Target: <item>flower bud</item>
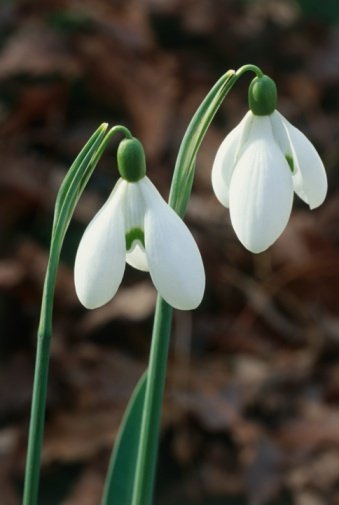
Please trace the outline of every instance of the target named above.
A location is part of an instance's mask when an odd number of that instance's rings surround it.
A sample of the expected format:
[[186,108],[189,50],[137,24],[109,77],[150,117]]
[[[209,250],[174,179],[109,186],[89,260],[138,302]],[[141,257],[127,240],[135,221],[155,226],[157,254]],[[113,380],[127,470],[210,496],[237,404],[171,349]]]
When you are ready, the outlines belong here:
[[254,78],[250,84],[248,92],[248,101],[250,110],[256,115],[259,116],[271,115],[276,108],[277,100],[277,90],[275,82],[271,78],[266,75],[261,76],[263,77],[258,77]]
[[121,177],[129,182],[136,182],[143,178],[146,174],[146,166],[144,149],[140,141],[134,137],[122,140],[118,147],[117,156],[118,169]]

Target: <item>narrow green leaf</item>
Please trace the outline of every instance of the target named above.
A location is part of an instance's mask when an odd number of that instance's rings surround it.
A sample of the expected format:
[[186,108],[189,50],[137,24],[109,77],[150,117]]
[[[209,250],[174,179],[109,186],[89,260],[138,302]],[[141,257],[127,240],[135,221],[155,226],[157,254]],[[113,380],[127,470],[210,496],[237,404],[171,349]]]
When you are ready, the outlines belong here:
[[97,160],[96,154],[103,139],[107,128],[107,124],[102,124],[91,137],[80,152],[72,164],[63,181],[57,195],[55,206],[52,234],[52,247],[56,235],[61,243],[60,237],[64,237],[74,209],[88,179],[95,167],[94,160]]
[[190,122],[181,143],[175,166],[171,187],[169,199],[169,203],[174,210],[183,218],[191,190],[194,177],[196,156],[209,126],[223,101],[238,79],[248,71],[253,72],[259,77],[263,76],[261,69],[254,65],[249,64],[241,67],[236,71],[232,70],[227,71],[215,84],[201,103]]
[[146,385],[147,371],[141,377],[138,382],[131,397],[124,415],[113,450],[106,479],[101,505],[131,505],[139,441]]
[[207,95],[195,113],[186,131],[180,146],[172,181],[170,194],[169,203],[182,218],[185,212],[194,177],[196,156],[208,128],[226,95],[233,85],[237,78],[235,70],[230,70],[220,78]]
[[103,123],[92,135],[86,143],[72,164],[63,180],[58,192],[55,205],[55,214],[58,215],[60,210],[60,207],[67,193],[68,193],[69,187],[74,178],[79,171],[79,166],[89,152],[93,152],[93,145],[96,144],[97,140],[102,138],[107,128],[107,124]]
[[119,125],[112,127],[106,134],[107,124],[103,123],[94,133],[76,158],[69,170],[59,190],[56,201],[52,233],[52,249],[55,243],[61,243],[64,237],[75,208],[86,186],[88,181],[103,153],[112,137],[117,133],[121,133],[128,138],[131,138],[131,133],[126,127]]

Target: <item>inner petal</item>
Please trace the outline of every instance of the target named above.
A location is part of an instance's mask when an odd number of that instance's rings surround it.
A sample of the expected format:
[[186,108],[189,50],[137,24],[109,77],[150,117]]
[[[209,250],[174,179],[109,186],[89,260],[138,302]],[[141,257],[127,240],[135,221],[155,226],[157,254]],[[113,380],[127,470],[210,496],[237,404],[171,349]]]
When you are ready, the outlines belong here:
[[144,247],[144,225],[145,207],[144,200],[140,188],[140,182],[134,183],[127,183],[127,187],[125,195],[124,204],[125,231],[126,249],[126,262],[135,268],[144,271],[148,271],[148,265]]
[[286,129],[283,123],[283,117],[278,111],[274,111],[269,117],[271,122],[273,135],[275,140],[283,154],[289,166],[291,172],[294,173],[296,168],[295,165],[294,155]]
[[143,224],[144,222],[145,209],[144,200],[140,191],[139,182],[134,183],[127,183],[126,188],[124,200],[124,208],[125,230],[126,235],[130,234],[134,230],[138,230],[142,231],[144,226]]
[[147,271],[149,270],[147,258],[145,251],[144,245],[144,241],[142,242],[139,240],[134,240],[132,243],[131,248],[127,251],[126,256],[126,262],[135,268],[143,271]]

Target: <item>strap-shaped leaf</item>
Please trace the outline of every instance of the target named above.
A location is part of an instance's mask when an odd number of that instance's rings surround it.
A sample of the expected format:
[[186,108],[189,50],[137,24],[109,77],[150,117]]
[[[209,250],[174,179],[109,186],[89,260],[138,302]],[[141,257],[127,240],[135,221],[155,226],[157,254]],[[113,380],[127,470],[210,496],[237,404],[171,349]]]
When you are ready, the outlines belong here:
[[211,122],[223,101],[226,95],[233,85],[237,78],[237,73],[233,70],[228,70],[217,82],[209,92],[195,113],[188,127],[182,140],[177,158],[172,181],[169,199],[169,203],[180,216],[184,216],[191,190],[195,172],[195,164],[197,153],[203,140],[207,130]]
[[107,475],[101,505],[130,505],[132,500],[133,489],[141,425],[146,385],[147,372],[144,372],[137,384],[130,399],[122,421],[112,454]]
[[180,216],[184,216],[191,190],[194,177],[196,157],[201,144],[204,138],[208,128],[226,96],[239,78],[248,71],[254,72],[257,76],[262,77],[262,71],[257,66],[249,64],[241,67],[236,71],[232,70],[227,71],[215,84],[204,99],[193,116],[182,140],[176,162],[169,198],[169,203]]
[[52,245],[56,234],[60,239],[59,234],[63,237],[66,231],[74,209],[88,179],[94,169],[99,157],[95,155],[106,133],[107,125],[103,123],[91,137],[85,145],[75,160],[72,164],[63,181],[58,192],[55,205],[54,217],[52,233]]

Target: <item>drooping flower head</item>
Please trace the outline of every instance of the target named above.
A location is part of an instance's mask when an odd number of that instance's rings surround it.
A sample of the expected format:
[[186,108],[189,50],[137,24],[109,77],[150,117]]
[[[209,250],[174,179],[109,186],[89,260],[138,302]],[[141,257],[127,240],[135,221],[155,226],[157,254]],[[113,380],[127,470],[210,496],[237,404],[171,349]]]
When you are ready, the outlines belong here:
[[253,79],[249,89],[249,111],[236,128],[232,130],[219,147],[212,167],[212,185],[217,198],[225,207],[229,207],[231,222],[239,239],[246,248],[255,253],[263,252],[280,236],[287,224],[291,212],[294,192],[313,209],[319,206],[324,201],[327,191],[327,179],[323,164],[313,145],[298,129],[293,126],[276,110],[277,94],[275,83],[266,75]]
[[122,140],[119,146],[117,155],[120,177],[107,201],[89,224],[80,242],[76,257],[74,274],[76,291],[80,300],[85,307],[92,309],[102,306],[114,296],[122,280],[126,262],[139,270],[148,271],[156,288],[162,297],[173,307],[185,310],[196,308],[200,303],[204,292],[205,278],[203,265],[199,250],[192,235],[182,220],[164,200],[146,175],[146,167],[143,147],[136,138]]

